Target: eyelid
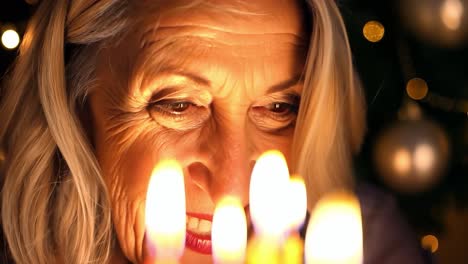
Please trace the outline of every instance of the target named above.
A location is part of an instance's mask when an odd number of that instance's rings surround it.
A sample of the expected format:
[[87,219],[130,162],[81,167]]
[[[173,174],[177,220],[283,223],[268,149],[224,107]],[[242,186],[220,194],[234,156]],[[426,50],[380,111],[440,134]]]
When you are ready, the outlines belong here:
[[261,98],[252,105],[252,107],[258,107],[267,105],[275,102],[294,103],[298,103],[300,100],[300,94],[296,92],[285,92],[287,93],[282,92],[278,92],[276,93],[270,94],[265,96]]
[[[171,87],[167,88],[163,88],[161,89],[151,96],[150,102],[155,103],[163,101],[176,102],[190,102],[196,105],[200,105],[207,106],[211,104],[212,100],[212,96],[208,91],[189,88],[178,88]],[[163,90],[167,90],[169,89],[173,90],[166,93],[162,92]]]

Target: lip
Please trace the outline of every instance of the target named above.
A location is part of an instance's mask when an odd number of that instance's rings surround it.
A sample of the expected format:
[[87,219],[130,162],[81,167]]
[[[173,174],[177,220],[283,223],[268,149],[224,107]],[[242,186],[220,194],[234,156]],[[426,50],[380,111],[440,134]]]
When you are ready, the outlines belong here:
[[[211,233],[208,235],[202,235],[196,234],[187,230],[186,233],[186,238],[185,243],[186,247],[192,250],[201,254],[209,255],[212,254],[212,246]],[[191,217],[195,217],[201,219],[212,221],[213,217],[213,215],[207,214],[195,213],[187,212],[187,215]]]
[[208,255],[212,254],[212,244],[211,235],[206,235],[202,236],[188,231],[186,233],[186,239],[185,241],[186,247],[194,251],[199,253]]

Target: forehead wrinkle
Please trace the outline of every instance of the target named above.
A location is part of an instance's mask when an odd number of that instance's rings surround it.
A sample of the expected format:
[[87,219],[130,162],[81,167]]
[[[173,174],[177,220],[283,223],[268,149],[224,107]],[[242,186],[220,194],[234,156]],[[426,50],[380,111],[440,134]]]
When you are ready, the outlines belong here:
[[177,25],[175,26],[160,26],[156,29],[151,29],[142,34],[141,42],[143,45],[170,38],[179,38],[190,37],[208,40],[230,46],[236,46],[240,45],[245,46],[256,45],[260,45],[266,42],[281,42],[303,47],[307,46],[308,44],[307,40],[301,36],[291,32],[264,32],[246,33],[224,30],[218,27],[214,27],[205,25]]

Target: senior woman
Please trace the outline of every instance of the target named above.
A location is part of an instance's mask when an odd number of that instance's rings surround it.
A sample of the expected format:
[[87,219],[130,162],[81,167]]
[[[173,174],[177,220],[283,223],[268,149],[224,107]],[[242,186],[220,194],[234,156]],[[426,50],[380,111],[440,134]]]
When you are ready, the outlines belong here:
[[[303,176],[307,184],[310,208],[323,193],[336,188],[353,188],[352,155],[358,151],[365,131],[363,95],[353,68],[346,32],[336,4],[332,0],[286,1],[209,0],[205,1],[41,0],[28,26],[17,60],[5,84],[0,112],[0,138],[7,155],[2,175],[2,225],[10,257],[17,263],[142,263],[144,259],[144,221],[145,195],[151,169],[162,158],[175,158],[182,164],[186,179],[187,217],[211,216],[218,200],[225,195],[237,195],[248,211],[248,192],[251,169],[256,159],[264,150],[277,149],[284,153],[292,171]],[[358,188],[363,208],[364,226],[364,258],[366,263],[422,263],[417,245],[390,199],[373,190]],[[206,247],[210,242],[199,228],[190,227],[182,263],[209,263],[212,259]]]

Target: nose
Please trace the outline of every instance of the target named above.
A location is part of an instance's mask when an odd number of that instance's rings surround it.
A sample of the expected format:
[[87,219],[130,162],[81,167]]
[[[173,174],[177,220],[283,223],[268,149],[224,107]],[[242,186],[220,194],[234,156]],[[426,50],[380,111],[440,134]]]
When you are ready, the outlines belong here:
[[248,206],[250,175],[254,162],[250,153],[249,143],[244,130],[238,126],[231,126],[229,129],[219,130],[209,136],[206,145],[205,151],[209,151],[206,156],[210,157],[201,162],[192,163],[188,169],[193,181],[201,188],[208,193],[215,205],[223,196],[233,196],[238,198],[244,206]]

